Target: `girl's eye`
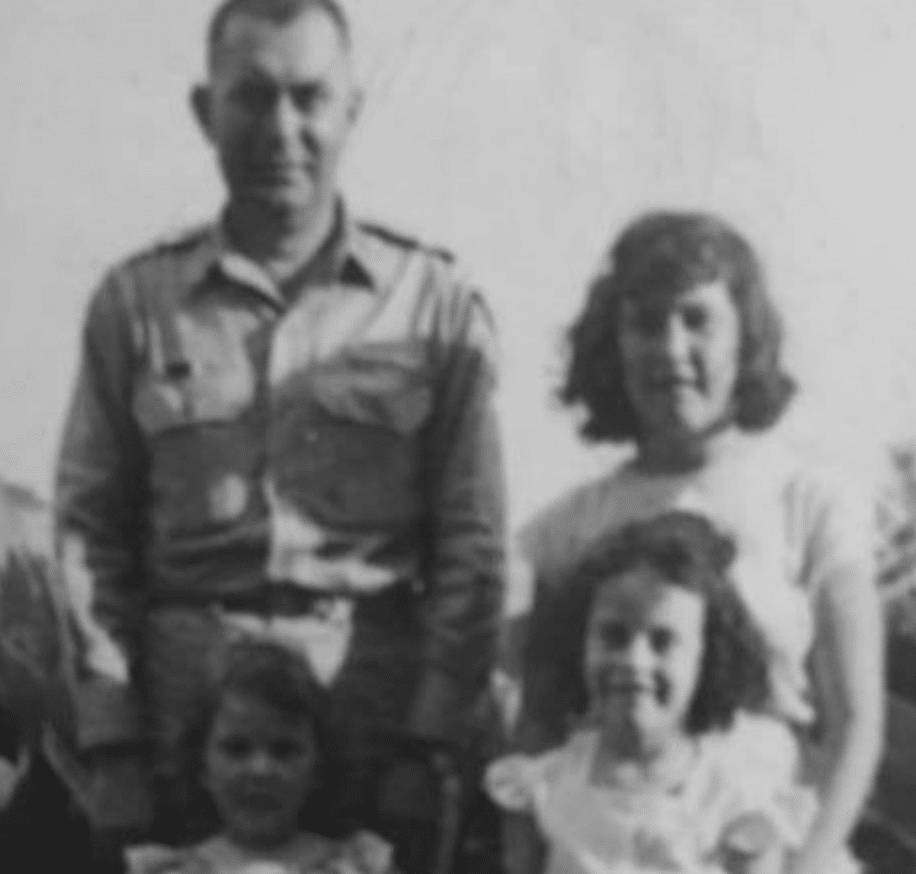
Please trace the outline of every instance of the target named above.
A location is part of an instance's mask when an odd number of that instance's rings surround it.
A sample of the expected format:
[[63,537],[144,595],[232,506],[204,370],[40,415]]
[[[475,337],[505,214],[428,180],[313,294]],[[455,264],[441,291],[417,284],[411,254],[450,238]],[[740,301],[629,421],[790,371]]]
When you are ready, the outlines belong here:
[[630,635],[628,628],[622,624],[615,624],[611,623],[604,626],[602,633],[602,639],[605,645],[616,650],[625,647],[629,641]]
[[686,307],[683,313],[683,318],[684,324],[689,330],[700,331],[706,328],[710,320],[709,312],[704,308],[699,306]]
[[670,629],[662,628],[656,628],[651,631],[650,636],[650,643],[654,652],[661,654],[667,652],[672,646],[675,640],[674,634]]
[[300,744],[292,741],[277,741],[271,745],[271,753],[274,758],[286,760],[293,758],[301,754],[302,748]]
[[251,742],[247,739],[239,737],[228,737],[220,741],[219,746],[222,753],[229,758],[242,759],[250,755],[253,747]]

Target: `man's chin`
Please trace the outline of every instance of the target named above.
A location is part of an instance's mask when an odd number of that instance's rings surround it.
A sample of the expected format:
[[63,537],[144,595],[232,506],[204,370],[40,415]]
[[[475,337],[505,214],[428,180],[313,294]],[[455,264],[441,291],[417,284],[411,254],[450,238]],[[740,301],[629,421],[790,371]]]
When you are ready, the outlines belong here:
[[312,186],[288,186],[260,185],[236,189],[231,196],[234,203],[240,208],[281,215],[292,214],[307,214],[314,209],[319,200],[317,189]]

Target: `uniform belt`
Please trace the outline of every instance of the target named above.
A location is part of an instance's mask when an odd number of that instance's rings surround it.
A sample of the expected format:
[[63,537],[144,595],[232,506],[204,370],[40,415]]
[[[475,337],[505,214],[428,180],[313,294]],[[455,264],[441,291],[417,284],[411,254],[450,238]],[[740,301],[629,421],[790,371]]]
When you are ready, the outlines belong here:
[[387,601],[393,594],[397,601],[411,589],[408,585],[396,584],[381,592],[363,595],[351,591],[331,590],[289,582],[263,582],[257,586],[234,592],[211,592],[189,591],[160,592],[152,595],[149,603],[152,608],[186,607],[191,608],[218,607],[230,612],[246,613],[267,616],[302,616],[320,611],[321,606],[331,600],[342,598],[373,602],[377,600]]

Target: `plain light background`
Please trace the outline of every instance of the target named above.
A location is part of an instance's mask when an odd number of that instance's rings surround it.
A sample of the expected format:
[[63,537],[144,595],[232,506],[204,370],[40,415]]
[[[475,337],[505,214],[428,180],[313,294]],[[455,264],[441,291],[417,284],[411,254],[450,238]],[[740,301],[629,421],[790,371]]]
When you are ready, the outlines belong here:
[[[345,190],[356,209],[422,238],[454,248],[485,286],[502,327],[504,413],[515,521],[609,462],[606,453],[585,451],[576,441],[572,419],[551,400],[562,366],[562,332],[582,302],[583,285],[621,224],[644,208],[669,204],[719,210],[748,234],[763,255],[789,327],[789,360],[804,389],[785,429],[808,449],[866,476],[879,474],[888,444],[916,434],[916,169],[916,5],[909,0],[782,0],[765,4],[715,0],[356,0],[350,3],[368,102],[345,167]],[[47,493],[87,295],[108,265],[163,234],[213,215],[222,192],[212,161],[187,112],[187,90],[203,68],[203,31],[213,0],[3,0],[0,11],[0,474]]]

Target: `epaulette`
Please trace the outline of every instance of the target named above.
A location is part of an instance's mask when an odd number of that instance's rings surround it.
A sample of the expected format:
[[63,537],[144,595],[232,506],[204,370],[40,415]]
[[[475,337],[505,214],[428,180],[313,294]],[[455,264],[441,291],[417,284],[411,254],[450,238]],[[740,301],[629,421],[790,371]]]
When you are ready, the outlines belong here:
[[128,260],[136,262],[160,255],[174,253],[196,246],[210,231],[213,225],[205,223],[200,223],[195,225],[169,231],[157,237],[150,243],[138,251]]
[[359,226],[361,230],[381,238],[385,241],[403,248],[418,249],[451,263],[455,261],[455,256],[449,249],[429,244],[418,238],[392,229],[385,225],[369,221],[360,221]]

